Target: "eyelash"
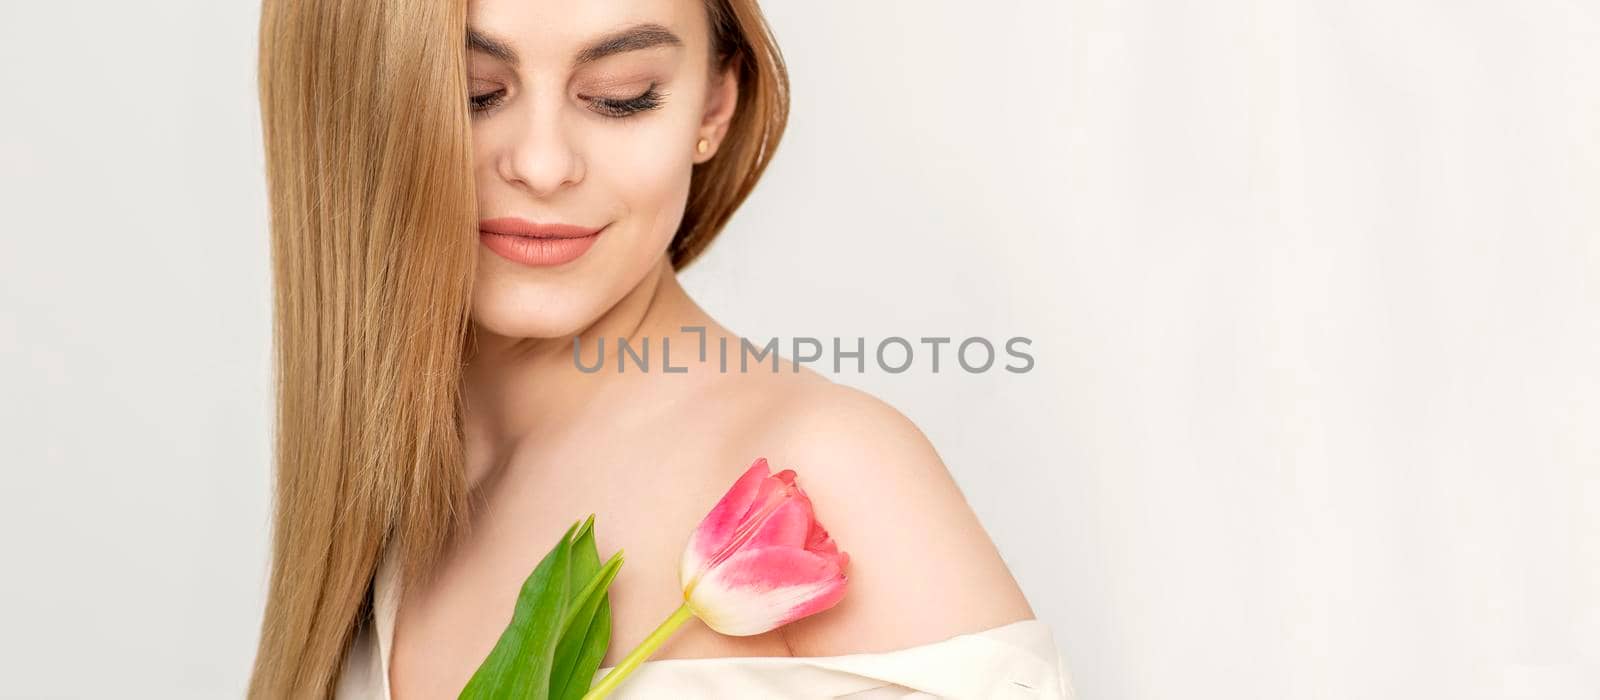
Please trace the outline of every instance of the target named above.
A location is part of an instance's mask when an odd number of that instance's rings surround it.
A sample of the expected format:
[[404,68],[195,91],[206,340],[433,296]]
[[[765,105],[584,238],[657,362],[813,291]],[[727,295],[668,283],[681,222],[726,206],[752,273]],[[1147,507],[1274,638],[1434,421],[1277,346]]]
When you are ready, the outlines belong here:
[[[598,107],[597,111],[603,115],[614,118],[624,118],[662,106],[665,94],[657,89],[657,84],[653,83],[641,95],[627,99],[587,98],[590,103]],[[485,113],[499,106],[504,99],[505,89],[469,97],[469,111],[475,115]]]

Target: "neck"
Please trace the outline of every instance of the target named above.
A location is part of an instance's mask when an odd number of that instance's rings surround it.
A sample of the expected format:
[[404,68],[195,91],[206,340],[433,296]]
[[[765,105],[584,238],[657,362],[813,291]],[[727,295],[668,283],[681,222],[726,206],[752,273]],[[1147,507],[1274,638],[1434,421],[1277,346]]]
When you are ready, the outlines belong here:
[[[582,416],[604,409],[607,396],[618,396],[648,380],[649,374],[615,372],[619,339],[625,339],[636,349],[646,340],[657,347],[663,337],[681,337],[680,325],[713,325],[682,289],[668,258],[664,256],[633,290],[589,325],[572,334],[548,338],[510,338],[492,335],[476,327],[462,379],[463,422],[468,484],[476,484],[504,465],[519,445],[560,431]],[[592,365],[603,338],[606,363],[602,371],[587,373],[578,369],[573,356],[576,343],[586,365]],[[651,363],[657,363],[658,347],[652,349]],[[673,364],[680,364],[675,351]]]

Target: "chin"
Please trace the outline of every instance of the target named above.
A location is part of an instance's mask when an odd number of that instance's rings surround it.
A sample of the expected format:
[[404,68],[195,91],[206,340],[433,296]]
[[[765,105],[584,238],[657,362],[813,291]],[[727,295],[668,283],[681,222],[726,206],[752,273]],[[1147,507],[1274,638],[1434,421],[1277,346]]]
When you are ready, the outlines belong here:
[[592,325],[642,281],[656,257],[641,251],[636,255],[617,256],[614,248],[603,249],[598,243],[586,256],[561,269],[531,269],[504,259],[481,246],[472,299],[471,320],[480,331],[507,338],[553,338],[574,335]]
[[553,338],[575,334],[593,323],[599,315],[579,303],[567,302],[551,303],[547,300],[527,300],[502,296],[490,299],[474,299],[471,315],[473,324],[479,331],[497,336],[516,339]]
[[574,284],[572,280],[552,280],[518,279],[519,275],[498,274],[491,272],[480,275],[473,292],[471,318],[476,327],[493,335],[510,338],[552,338],[575,334],[593,323],[609,306],[599,285],[586,283]]

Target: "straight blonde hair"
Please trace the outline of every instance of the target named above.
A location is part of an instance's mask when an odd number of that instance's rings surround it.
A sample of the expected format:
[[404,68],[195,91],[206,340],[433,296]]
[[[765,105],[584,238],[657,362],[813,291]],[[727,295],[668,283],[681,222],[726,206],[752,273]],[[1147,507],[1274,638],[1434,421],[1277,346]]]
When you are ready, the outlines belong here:
[[[248,694],[250,698],[331,698],[354,634],[371,613],[371,584],[380,553],[398,536],[403,580],[415,581],[431,568],[467,516],[459,389],[477,244],[470,119],[466,99],[466,0],[263,0],[260,28],[259,87],[272,237],[276,411],[274,523],[269,591]],[[707,0],[715,66],[735,66],[740,88],[739,104],[716,157],[694,168],[685,216],[667,251],[674,267],[681,270],[705,250],[753,188],[772,156],[786,124],[789,100],[787,72],[773,36],[754,0]]]

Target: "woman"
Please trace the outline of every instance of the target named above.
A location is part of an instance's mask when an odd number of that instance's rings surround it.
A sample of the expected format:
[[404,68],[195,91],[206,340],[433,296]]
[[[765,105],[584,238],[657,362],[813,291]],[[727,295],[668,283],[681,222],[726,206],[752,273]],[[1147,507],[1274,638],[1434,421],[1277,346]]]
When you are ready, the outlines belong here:
[[[715,348],[740,342],[687,297],[675,274],[705,250],[761,175],[785,126],[788,84],[780,55],[753,0],[662,0],[562,3],[551,0],[266,0],[262,18],[261,91],[272,206],[278,380],[277,491],[273,572],[251,697],[455,697],[500,635],[523,579],[571,522],[593,511],[601,553],[626,548],[627,561],[609,591],[614,621],[608,668],[682,602],[675,572],[687,535],[726,487],[758,456],[798,471],[822,521],[851,556],[849,593],[835,608],[763,635],[725,638],[696,623],[685,627],[612,697],[673,695],[670,659],[700,671],[747,657],[799,658],[934,649],[951,637],[1042,627],[929,442],[909,420],[883,402],[783,361],[779,370],[721,371]],[[677,372],[652,371],[581,371],[574,345],[592,362],[603,338],[614,363],[618,338],[658,354],[667,340]]]

